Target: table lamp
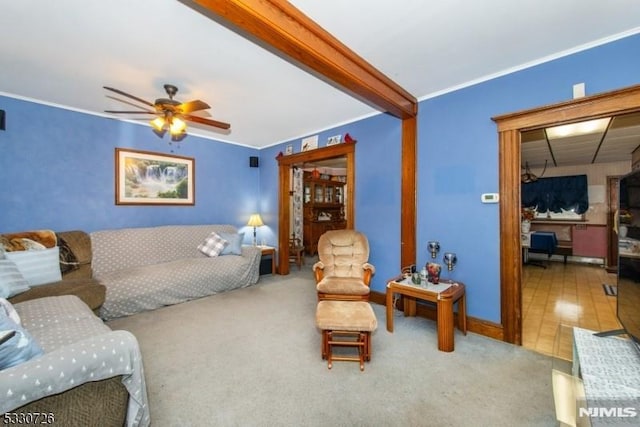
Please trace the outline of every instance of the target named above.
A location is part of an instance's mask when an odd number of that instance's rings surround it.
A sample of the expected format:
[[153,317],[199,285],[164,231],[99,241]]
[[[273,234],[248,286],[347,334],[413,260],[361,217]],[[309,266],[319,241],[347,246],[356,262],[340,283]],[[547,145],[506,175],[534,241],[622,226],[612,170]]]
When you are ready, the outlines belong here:
[[257,246],[256,228],[264,225],[264,224],[259,214],[254,214],[252,215],[251,215],[248,221],[247,225],[253,227],[253,246]]

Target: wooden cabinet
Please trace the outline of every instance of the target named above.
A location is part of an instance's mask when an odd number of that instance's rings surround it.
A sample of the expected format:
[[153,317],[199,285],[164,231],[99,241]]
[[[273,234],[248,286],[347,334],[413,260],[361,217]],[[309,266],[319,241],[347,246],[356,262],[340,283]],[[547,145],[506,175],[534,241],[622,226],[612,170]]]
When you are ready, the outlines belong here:
[[307,253],[313,256],[317,251],[317,243],[320,236],[329,230],[340,229],[346,228],[346,223],[344,215],[344,182],[324,178],[313,177],[311,173],[305,172],[303,180],[304,181],[303,206],[303,244]]

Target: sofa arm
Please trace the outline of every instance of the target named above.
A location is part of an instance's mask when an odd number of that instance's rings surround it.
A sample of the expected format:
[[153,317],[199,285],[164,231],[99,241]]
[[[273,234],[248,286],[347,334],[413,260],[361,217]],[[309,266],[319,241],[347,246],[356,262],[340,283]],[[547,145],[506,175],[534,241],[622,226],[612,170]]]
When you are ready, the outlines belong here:
[[106,291],[106,287],[94,279],[65,279],[61,281],[33,287],[29,290],[9,298],[9,301],[13,304],[44,297],[68,295],[76,295],[94,311],[100,308],[105,301]]
[[[149,410],[142,358],[136,338],[129,331],[109,331],[109,332],[81,340],[72,344],[62,347],[18,365],[0,371],[0,395],[4,397],[0,401],[0,413],[8,412],[31,402],[56,394],[64,392],[91,381],[97,381],[117,376],[122,376],[122,382],[129,392],[127,416],[127,425],[149,425]],[[33,387],[33,378],[37,378],[39,386]]]
[[94,425],[98,422],[101,427],[121,427],[126,424],[127,406],[129,395],[125,387],[122,383],[122,376],[117,376],[103,380],[87,382],[72,389],[34,401],[11,411],[11,413],[40,413],[40,422],[44,424],[43,418],[47,416],[53,419],[55,425]]
[[247,245],[242,245],[241,249],[242,251],[242,256],[253,258],[255,257],[260,258],[262,254],[262,252],[261,248],[257,246]]

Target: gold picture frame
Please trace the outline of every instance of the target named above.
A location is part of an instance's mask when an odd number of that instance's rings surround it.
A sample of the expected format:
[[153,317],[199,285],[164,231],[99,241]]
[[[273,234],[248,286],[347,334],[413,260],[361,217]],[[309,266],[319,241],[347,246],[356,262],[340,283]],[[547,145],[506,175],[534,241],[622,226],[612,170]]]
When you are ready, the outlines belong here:
[[195,205],[195,158],[129,149],[116,148],[115,155],[115,205]]

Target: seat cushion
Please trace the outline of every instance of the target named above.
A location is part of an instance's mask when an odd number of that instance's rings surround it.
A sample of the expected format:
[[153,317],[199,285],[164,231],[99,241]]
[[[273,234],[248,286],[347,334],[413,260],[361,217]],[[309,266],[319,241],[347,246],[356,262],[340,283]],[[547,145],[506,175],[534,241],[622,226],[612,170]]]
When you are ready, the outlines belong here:
[[317,292],[329,294],[350,295],[368,295],[370,292],[370,288],[364,284],[361,278],[343,277],[329,276],[324,278],[316,285]]
[[374,331],[377,327],[377,320],[374,312],[371,306],[368,302],[358,301],[320,301],[317,306],[316,317],[316,324],[320,330],[369,332]]
[[10,298],[9,301],[14,304],[30,300],[53,296],[76,295],[93,310],[100,308],[105,301],[106,293],[106,287],[96,280],[87,278],[80,278],[76,279],[67,279],[57,282],[34,287],[27,291]]

